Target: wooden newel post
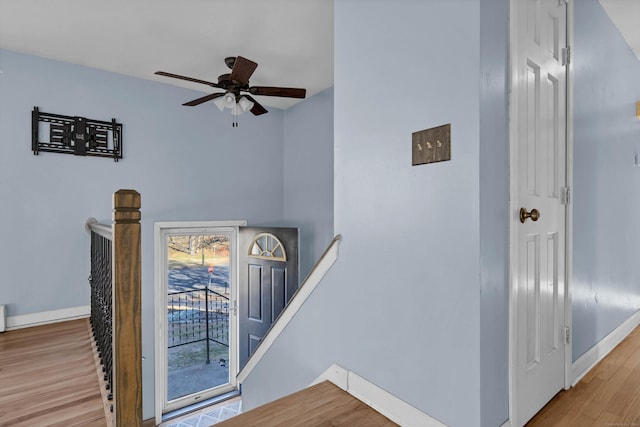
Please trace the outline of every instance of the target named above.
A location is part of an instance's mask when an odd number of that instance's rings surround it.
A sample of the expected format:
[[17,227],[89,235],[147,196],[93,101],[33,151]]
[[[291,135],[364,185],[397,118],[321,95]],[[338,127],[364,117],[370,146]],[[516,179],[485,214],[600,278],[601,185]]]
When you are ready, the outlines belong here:
[[120,190],[114,193],[113,204],[113,262],[114,336],[114,418],[116,427],[140,427],[142,423],[142,376],[141,327],[141,231],[140,194],[133,190]]

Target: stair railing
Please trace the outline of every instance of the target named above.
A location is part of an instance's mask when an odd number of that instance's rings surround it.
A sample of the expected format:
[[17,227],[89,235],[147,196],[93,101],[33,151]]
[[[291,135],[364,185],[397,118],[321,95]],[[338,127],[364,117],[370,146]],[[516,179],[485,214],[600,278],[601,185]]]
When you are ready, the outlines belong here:
[[113,225],[99,224],[93,217],[86,221],[85,227],[91,234],[91,275],[89,279],[91,287],[91,322],[98,351],[100,355],[109,389],[109,395],[112,399],[113,420],[116,427],[142,427],[141,285],[141,257],[140,194],[133,190],[120,190],[113,194]]

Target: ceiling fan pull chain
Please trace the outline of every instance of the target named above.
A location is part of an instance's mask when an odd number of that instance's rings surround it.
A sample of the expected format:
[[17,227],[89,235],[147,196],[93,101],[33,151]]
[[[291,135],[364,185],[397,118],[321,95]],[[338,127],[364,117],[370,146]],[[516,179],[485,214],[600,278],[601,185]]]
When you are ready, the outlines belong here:
[[232,116],[233,118],[232,127],[236,127],[238,126],[237,119],[237,112],[236,107],[237,109],[237,103],[234,103],[233,107],[232,105]]

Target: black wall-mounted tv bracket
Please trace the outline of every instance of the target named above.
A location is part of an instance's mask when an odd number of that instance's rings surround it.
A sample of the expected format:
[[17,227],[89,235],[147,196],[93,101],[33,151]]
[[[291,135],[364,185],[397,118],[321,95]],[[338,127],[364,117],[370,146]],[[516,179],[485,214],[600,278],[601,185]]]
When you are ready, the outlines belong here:
[[[82,156],[92,156],[112,158],[116,162],[122,158],[122,125],[112,118],[111,122],[88,119],[76,116],[67,116],[41,112],[36,105],[32,112],[32,149],[35,156],[42,152],[49,152],[71,154]],[[40,130],[40,123],[49,123],[49,142],[39,142]],[[46,131],[46,124],[44,130]]]

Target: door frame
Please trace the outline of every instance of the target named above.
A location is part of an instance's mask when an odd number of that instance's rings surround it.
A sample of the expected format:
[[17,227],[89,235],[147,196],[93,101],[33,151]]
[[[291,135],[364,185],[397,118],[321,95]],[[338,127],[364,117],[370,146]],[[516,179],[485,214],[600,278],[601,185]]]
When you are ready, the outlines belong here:
[[[166,338],[164,332],[166,320],[166,312],[167,298],[165,284],[166,266],[165,247],[163,237],[168,229],[189,229],[189,232],[200,232],[207,233],[212,228],[225,229],[233,234],[230,251],[234,257],[230,264],[230,288],[232,301],[237,300],[238,284],[238,266],[237,239],[239,227],[246,226],[248,221],[242,220],[232,220],[230,221],[184,221],[154,222],[154,324],[155,355],[154,360],[155,366],[154,373],[155,385],[154,389],[155,401],[155,424],[161,424],[164,411],[166,388]],[[234,332],[229,334],[229,345],[237,348],[238,316],[234,314],[229,321]],[[229,362],[231,389],[235,389],[237,385],[235,378],[238,372],[238,355],[236,350],[235,358]],[[199,399],[193,399],[192,405],[197,403]]]
[[[509,420],[505,425],[514,425],[516,418],[515,396],[518,392],[515,382],[516,370],[517,306],[516,296],[513,291],[517,278],[518,261],[517,252],[517,234],[515,228],[519,225],[518,210],[518,178],[516,165],[518,160],[517,139],[517,122],[518,112],[514,84],[517,80],[517,66],[520,53],[517,48],[518,29],[515,21],[523,0],[509,0],[509,66],[508,70],[509,108],[509,264],[509,379]],[[565,315],[565,326],[569,327],[570,334],[569,343],[565,347],[564,388],[569,389],[572,383],[572,301],[571,291],[573,244],[573,200],[573,96],[573,60],[570,60],[566,70],[566,151],[565,162],[566,186],[569,187],[571,196],[565,210],[565,268],[564,287],[565,297],[564,305]],[[574,15],[573,0],[557,0],[567,3],[567,46],[574,47]]]

